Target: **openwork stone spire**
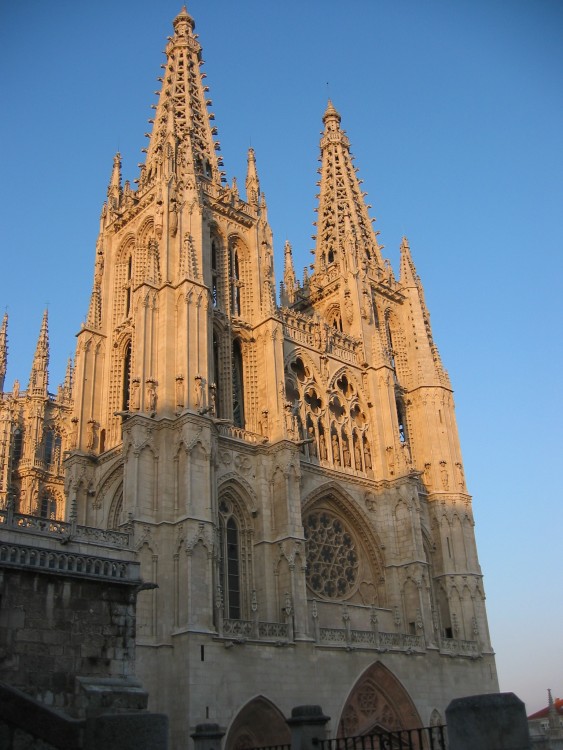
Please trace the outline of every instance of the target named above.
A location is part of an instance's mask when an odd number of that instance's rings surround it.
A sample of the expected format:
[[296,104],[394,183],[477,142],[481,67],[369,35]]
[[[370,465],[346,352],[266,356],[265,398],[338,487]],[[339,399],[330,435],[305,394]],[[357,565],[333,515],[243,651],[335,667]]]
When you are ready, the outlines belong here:
[[162,84],[156,109],[153,128],[147,153],[146,163],[141,170],[140,189],[146,184],[151,185],[154,177],[163,170],[168,175],[175,172],[178,176],[195,175],[221,182],[220,161],[216,154],[220,144],[212,139],[217,130],[211,127],[209,121],[214,119],[214,115],[206,110],[213,103],[204,97],[209,88],[203,86],[204,75],[199,71],[203,61],[201,55],[201,46],[194,35],[195,23],[184,7],[174,21],[174,36],[170,37],[166,49],[167,63],[161,67],[165,70],[160,80]]
[[37,343],[30,375],[28,391],[30,395],[38,395],[46,397],[48,392],[48,375],[49,353],[48,322],[48,311],[45,310]]
[[252,206],[257,207],[260,193],[260,188],[256,165],[255,153],[253,148],[249,148],[248,152],[247,163],[246,189],[247,201]]
[[292,250],[292,245],[286,240],[284,248],[284,287],[287,304],[292,304],[295,302],[297,289],[297,281],[293,263]]
[[340,129],[341,117],[330,100],[323,117],[325,128],[321,141],[321,173],[317,229],[315,259],[315,273],[324,271],[330,266],[336,266],[342,273],[358,265],[363,266],[375,273],[383,265],[379,246],[372,228],[367,206],[357,178],[350,151],[350,143],[344,131]]
[[0,330],[0,393],[2,393],[4,389],[5,376],[7,367],[7,355],[8,351],[7,344],[7,330],[8,316],[5,312]]

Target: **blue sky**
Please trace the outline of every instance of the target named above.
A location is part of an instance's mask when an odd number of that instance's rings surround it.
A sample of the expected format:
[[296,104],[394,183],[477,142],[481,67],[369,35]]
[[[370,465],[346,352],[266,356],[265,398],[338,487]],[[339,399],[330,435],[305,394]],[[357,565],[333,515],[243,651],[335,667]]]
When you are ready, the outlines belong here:
[[[279,283],[285,238],[292,242],[298,269],[311,262],[319,134],[328,95],[340,112],[387,256],[397,271],[400,237],[406,233],[425,291],[435,338],[452,380],[468,484],[474,498],[476,529],[501,688],[521,696],[530,712],[546,704],[546,687],[563,696],[561,633],[563,594],[558,576],[561,563],[562,493],[558,478],[562,451],[561,371],[563,185],[563,4],[555,0],[349,0],[269,1],[191,0],[187,8],[196,20],[228,178],[244,183],[247,147],[253,145],[274,235]],[[93,274],[94,248],[114,152],[122,152],[125,179],[137,176],[165,45],[181,3],[174,0],[99,0],[95,2],[21,0],[0,5],[0,70],[2,169],[0,200],[3,251],[0,278],[0,309],[9,309],[8,390],[17,376],[25,388],[43,309],[49,303],[51,346],[51,391],[63,378],[66,359],[74,352],[74,337],[86,313]]]

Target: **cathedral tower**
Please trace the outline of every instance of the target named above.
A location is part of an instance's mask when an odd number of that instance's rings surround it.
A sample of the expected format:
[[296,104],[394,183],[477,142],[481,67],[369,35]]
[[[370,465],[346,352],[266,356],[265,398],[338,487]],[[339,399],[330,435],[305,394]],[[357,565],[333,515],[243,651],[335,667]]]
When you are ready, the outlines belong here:
[[[235,181],[226,182],[194,21],[184,8],[173,22],[144,163],[135,186],[122,182],[120,154],[115,155],[101,217],[89,311],[78,337],[66,475],[67,505],[84,525],[128,531],[139,554],[143,578],[159,587],[140,594],[138,613],[139,675],[150,691],[154,709],[170,714],[173,747],[184,747],[192,725],[207,718],[228,727],[227,748],[286,742],[284,717],[296,703],[319,703],[333,718],[333,732],[361,734],[376,726],[397,728],[431,723],[455,695],[497,690],[469,497],[465,484],[451,386],[434,343],[422,288],[406,238],[402,239],[400,273],[396,279],[374,231],[339,112],[330,101],[324,114],[315,256],[312,275],[297,279],[290,242],[286,242],[280,305],[276,305],[272,237],[254,151],[249,149],[244,199]],[[30,382],[30,399],[46,399],[46,320]]]

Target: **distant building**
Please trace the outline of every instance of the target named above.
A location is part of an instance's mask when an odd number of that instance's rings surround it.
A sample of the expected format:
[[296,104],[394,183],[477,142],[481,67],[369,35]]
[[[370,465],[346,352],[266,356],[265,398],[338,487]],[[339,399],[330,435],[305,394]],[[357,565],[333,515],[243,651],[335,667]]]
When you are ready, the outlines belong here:
[[6,507],[11,497],[19,512],[37,515],[45,518],[62,520],[65,514],[63,452],[70,448],[70,433],[72,425],[72,367],[69,361],[64,383],[58,388],[56,395],[48,391],[49,338],[47,312],[44,313],[30,374],[28,388],[23,392],[16,381],[11,392],[5,392],[4,385],[8,353],[8,317],[5,313],[0,329],[0,507]]
[[[222,723],[228,749],[289,741],[285,718],[296,704],[320,704],[332,718],[332,734],[361,734],[378,727],[399,728],[439,723],[452,697],[499,690],[485,609],[483,582],[475,544],[471,498],[466,488],[451,385],[432,335],[422,286],[406,238],[402,238],[400,272],[396,278],[373,229],[340,115],[330,101],[323,116],[317,231],[313,266],[298,280],[288,242],[279,305],[276,303],[273,242],[254,152],[250,152],[243,200],[235,181],[226,185],[195,26],[185,9],[173,20],[145,162],[135,188],[123,182],[117,154],[103,208],[87,322],[78,334],[74,378],[69,371],[60,401],[47,395],[46,375],[18,407],[9,412],[4,432],[3,474],[20,511],[44,512],[35,494],[29,495],[26,471],[29,463],[37,470],[36,487],[52,486],[45,458],[47,429],[60,436],[58,450],[64,450],[67,517],[88,528],[126,529],[133,534],[143,581],[155,582],[159,588],[139,593],[137,610],[137,674],[149,691],[152,709],[171,716],[172,748],[185,748],[194,725],[204,720]],[[16,422],[31,447],[22,454],[16,445]],[[250,96],[252,81],[241,82],[241,102]],[[46,374],[45,346],[36,370]],[[18,397],[4,395],[3,404],[19,404]]]
[[533,749],[546,750],[563,750],[563,699],[559,698],[553,698],[550,690],[548,690],[548,705],[544,708],[529,716],[528,720],[532,745]]

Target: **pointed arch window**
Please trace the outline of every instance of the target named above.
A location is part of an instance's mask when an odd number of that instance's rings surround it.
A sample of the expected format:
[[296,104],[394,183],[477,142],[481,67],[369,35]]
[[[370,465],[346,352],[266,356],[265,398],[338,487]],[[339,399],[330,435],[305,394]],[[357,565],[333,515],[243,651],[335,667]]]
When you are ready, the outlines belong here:
[[235,515],[235,509],[230,499],[224,498],[220,501],[219,508],[220,513],[219,520],[220,544],[220,577],[223,596],[224,616],[228,619],[240,619],[242,611],[242,600],[241,549],[241,542],[239,522]]
[[230,247],[229,258],[229,273],[231,289],[231,314],[237,317],[241,315],[241,292],[240,263],[239,253],[236,243],[232,243]]
[[45,432],[44,447],[44,463],[49,466],[53,464],[57,464],[60,458],[61,448],[61,436],[54,429],[50,428]]
[[57,504],[56,500],[50,492],[44,491],[41,496],[40,501],[39,514],[41,518],[48,519],[56,519],[57,513]]
[[221,362],[220,349],[220,340],[218,331],[214,329],[213,332],[213,373],[215,389],[215,411],[218,418],[223,416],[222,402],[223,392],[220,364]]
[[244,394],[243,363],[242,350],[240,340],[236,339],[233,343],[232,351],[233,373],[233,421],[236,427],[244,428],[245,424],[244,411]]
[[22,455],[23,443],[23,431],[19,428],[15,428],[13,435],[13,442],[12,463],[12,467],[15,468],[21,459]]
[[398,425],[399,438],[401,443],[408,443],[408,434],[406,416],[406,411],[404,401],[401,395],[396,396],[396,406]]
[[216,240],[212,240],[211,247],[211,275],[212,279],[211,290],[213,307],[217,308],[219,303],[218,294],[218,249]]
[[131,342],[128,342],[124,350],[123,363],[123,372],[122,395],[122,406],[121,404],[122,411],[129,411],[130,391],[131,363]]
[[129,317],[130,313],[131,305],[131,297],[132,275],[132,257],[133,256],[129,255],[127,263],[127,278],[125,292],[125,317]]

